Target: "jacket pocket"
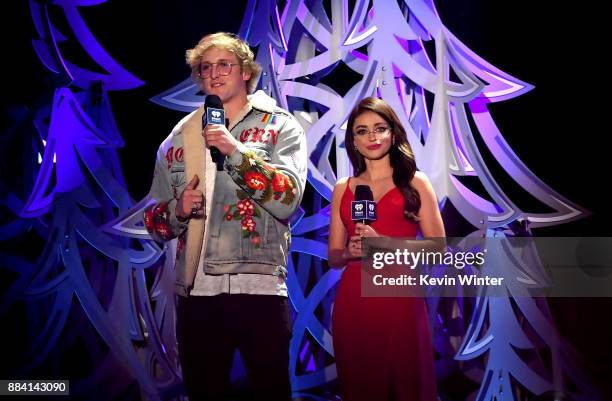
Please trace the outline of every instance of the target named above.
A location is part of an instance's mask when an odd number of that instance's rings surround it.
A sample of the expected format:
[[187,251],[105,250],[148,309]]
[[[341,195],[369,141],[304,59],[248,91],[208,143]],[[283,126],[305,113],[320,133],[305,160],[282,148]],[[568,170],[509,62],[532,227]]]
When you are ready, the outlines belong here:
[[210,237],[215,238],[219,238],[221,230],[221,226],[225,223],[225,215],[222,201],[215,200],[210,210],[210,221],[208,225],[208,229],[210,230]]
[[243,255],[244,249],[241,228],[241,222],[237,220],[226,220],[226,214],[223,210],[224,205],[223,202],[215,202],[214,208],[211,212],[211,220],[208,227],[209,231],[209,240],[207,247],[206,255],[209,260],[224,262],[232,260],[239,260]]
[[265,216],[265,236],[264,241],[265,247],[269,248],[279,244],[279,238],[276,220],[267,213]]
[[[279,232],[278,222],[271,215],[265,214],[261,221],[262,226],[259,232],[261,236],[261,242],[258,247],[246,238],[244,243],[245,253],[245,257],[253,261],[258,261],[264,263],[285,266],[287,262],[285,258],[286,254],[283,236]],[[246,241],[250,242],[247,245]]]

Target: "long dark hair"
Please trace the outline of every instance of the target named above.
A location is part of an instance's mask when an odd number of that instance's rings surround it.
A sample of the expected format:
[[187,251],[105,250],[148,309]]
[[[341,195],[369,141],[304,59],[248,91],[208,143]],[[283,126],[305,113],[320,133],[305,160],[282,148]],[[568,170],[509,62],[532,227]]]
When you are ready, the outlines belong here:
[[355,149],[353,128],[355,120],[358,116],[367,111],[374,112],[384,119],[390,127],[394,145],[390,147],[390,163],[393,169],[393,181],[404,197],[404,216],[409,220],[415,222],[419,220],[417,214],[421,205],[419,193],[411,184],[413,178],[417,170],[414,156],[405,131],[393,109],[383,100],[373,97],[366,97],[353,109],[349,115],[345,137],[345,146],[356,177],[360,175],[366,170],[365,158]]

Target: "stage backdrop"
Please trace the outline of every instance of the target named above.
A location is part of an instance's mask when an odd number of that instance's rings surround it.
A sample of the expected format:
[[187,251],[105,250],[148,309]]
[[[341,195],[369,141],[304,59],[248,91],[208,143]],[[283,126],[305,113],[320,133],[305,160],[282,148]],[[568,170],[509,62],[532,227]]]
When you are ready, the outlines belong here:
[[[307,132],[309,158],[308,189],[302,206],[291,219],[292,237],[288,282],[294,320],[290,367],[293,395],[323,400],[336,399],[331,323],[335,288],[343,271],[327,268],[326,259],[331,193],[336,179],[352,174],[343,139],[348,113],[365,96],[379,96],[393,106],[405,128],[420,170],[429,176],[438,197],[449,235],[530,236],[534,229],[562,224],[586,217],[589,212],[541,180],[510,147],[490,110],[493,103],[518,101],[535,86],[488,62],[463,43],[461,36],[447,28],[431,0],[329,2],[250,0],[243,11],[237,34],[251,44],[263,69],[258,86],[297,118]],[[173,260],[177,243],[155,244],[142,224],[142,212],[150,199],[131,196],[118,150],[125,145],[110,105],[113,91],[133,91],[144,84],[137,71],[129,71],[99,41],[82,13],[94,14],[101,1],[58,0],[51,2],[29,1],[29,12],[36,33],[31,45],[46,73],[49,90],[27,109],[12,108],[13,124],[3,132],[2,142],[21,156],[13,159],[20,178],[3,176],[3,206],[8,212],[0,227],[0,240],[32,245],[29,254],[21,247],[1,250],[0,259],[7,281],[0,312],[12,320],[15,334],[11,378],[70,377],[71,394],[81,399],[171,399],[182,393],[174,330]],[[592,387],[577,365],[572,350],[555,327],[546,299],[513,298],[516,288],[508,288],[508,298],[428,298],[430,319],[433,330],[440,399],[519,400],[542,394],[578,400],[593,399]],[[149,99],[159,108],[190,112],[203,103],[203,96],[185,70],[185,77]],[[238,384],[244,375],[238,354],[233,374]],[[137,147],[124,150],[131,158],[145,160]],[[519,269],[511,254],[507,256],[507,270]],[[63,48],[81,48],[78,58]],[[19,149],[12,146],[16,134],[22,136]],[[542,275],[536,263],[527,275]],[[139,140],[150,140],[144,132]]]

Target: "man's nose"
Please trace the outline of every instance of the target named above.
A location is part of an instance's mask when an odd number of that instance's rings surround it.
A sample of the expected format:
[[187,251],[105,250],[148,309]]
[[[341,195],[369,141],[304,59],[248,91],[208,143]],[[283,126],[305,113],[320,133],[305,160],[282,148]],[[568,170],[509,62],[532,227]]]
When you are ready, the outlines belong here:
[[212,64],[211,67],[211,78],[214,79],[218,78],[219,76],[218,70],[218,66],[216,64]]

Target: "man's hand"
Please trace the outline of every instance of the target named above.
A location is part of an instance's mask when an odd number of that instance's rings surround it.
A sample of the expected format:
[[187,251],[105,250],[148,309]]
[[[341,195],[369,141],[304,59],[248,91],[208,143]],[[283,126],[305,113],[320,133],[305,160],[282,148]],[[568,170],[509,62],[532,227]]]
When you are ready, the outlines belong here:
[[181,194],[176,205],[176,217],[184,220],[190,217],[194,218],[197,217],[201,217],[204,215],[203,204],[204,197],[202,191],[196,190],[199,180],[198,176],[195,174],[191,181],[187,185]]
[[203,131],[203,134],[207,148],[213,146],[218,148],[221,153],[227,156],[231,155],[237,147],[237,141],[224,125],[212,124],[206,127]]

